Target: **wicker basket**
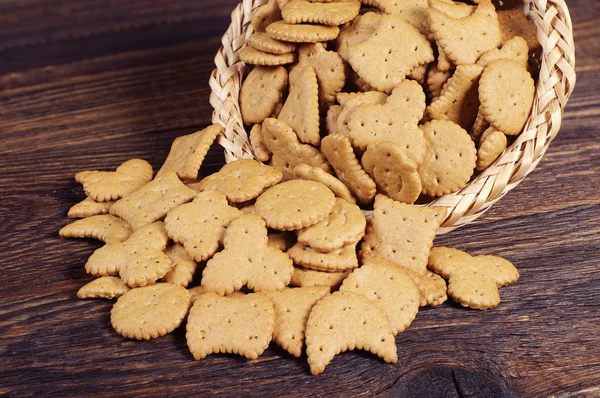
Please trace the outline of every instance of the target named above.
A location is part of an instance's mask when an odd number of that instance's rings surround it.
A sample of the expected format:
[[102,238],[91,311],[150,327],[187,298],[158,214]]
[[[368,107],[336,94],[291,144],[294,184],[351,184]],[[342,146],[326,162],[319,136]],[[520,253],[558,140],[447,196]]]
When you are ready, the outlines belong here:
[[[490,167],[480,174],[461,190],[439,198],[427,205],[442,206],[448,208],[448,216],[439,232],[444,233],[475,220],[508,192],[519,184],[536,166],[559,131],[564,108],[575,84],[575,62],[572,24],[565,0],[534,0],[526,2],[525,11],[537,27],[538,38],[543,48],[542,62],[532,112],[523,132]],[[239,60],[238,53],[249,34],[250,18],[253,9],[263,4],[268,0],[244,0],[232,11],[232,23],[222,39],[223,46],[215,57],[216,68],[210,76],[211,93],[210,101],[214,109],[212,121],[225,126],[224,132],[219,138],[219,142],[224,148],[226,162],[246,157],[254,157],[242,120],[239,104],[239,96],[245,65]]]

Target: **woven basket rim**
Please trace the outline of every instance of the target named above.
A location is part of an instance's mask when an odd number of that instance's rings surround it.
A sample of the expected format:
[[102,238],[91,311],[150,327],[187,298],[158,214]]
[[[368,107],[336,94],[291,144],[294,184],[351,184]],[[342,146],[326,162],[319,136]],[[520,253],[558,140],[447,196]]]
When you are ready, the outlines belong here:
[[[571,19],[565,0],[528,0],[524,5],[525,12],[537,28],[537,36],[543,50],[541,64],[532,111],[523,131],[492,165],[475,177],[461,190],[438,198],[425,205],[447,207],[448,214],[438,233],[443,234],[477,219],[508,192],[517,186],[538,165],[550,144],[559,132],[564,109],[576,83],[575,64],[575,49]],[[210,102],[214,109],[212,120],[224,126],[224,131],[219,137],[218,142],[224,149],[226,163],[241,158],[254,157],[242,119],[239,104],[239,96],[245,65],[239,60],[238,53],[251,33],[250,16],[253,9],[267,2],[267,0],[244,0],[231,12],[232,22],[222,39],[222,45],[215,58],[216,69],[212,72],[209,83],[211,88]]]

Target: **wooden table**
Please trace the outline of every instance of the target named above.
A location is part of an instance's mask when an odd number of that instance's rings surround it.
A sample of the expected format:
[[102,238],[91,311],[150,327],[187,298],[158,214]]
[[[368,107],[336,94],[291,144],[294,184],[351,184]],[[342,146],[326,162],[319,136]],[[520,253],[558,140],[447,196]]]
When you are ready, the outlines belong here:
[[[82,266],[100,242],[60,239],[56,231],[68,222],[67,209],[85,196],[72,175],[83,169],[112,169],[132,156],[148,159],[157,170],[175,137],[205,127],[210,121],[208,76],[213,68],[212,61],[236,0],[87,0],[21,0],[0,2],[0,278],[0,394],[76,396],[87,395],[222,395],[445,396],[600,396],[600,146],[597,133],[600,120],[600,2],[593,0],[569,0],[577,45],[578,86],[564,116],[562,130],[537,170],[476,223],[439,238],[436,243],[459,247],[476,254],[497,253],[513,261],[522,273],[520,282],[501,291],[504,300],[497,309],[484,312],[464,309],[451,303],[422,309],[411,327],[397,337],[399,362],[390,366],[371,355],[355,352],[338,355],[321,376],[311,377],[305,359],[295,359],[273,346],[255,362],[217,354],[197,363],[187,350],[183,327],[165,337],[147,342],[125,341],[109,326],[110,301],[81,301],[74,296],[79,287],[90,280]],[[224,161],[219,148],[212,148],[209,172]]]

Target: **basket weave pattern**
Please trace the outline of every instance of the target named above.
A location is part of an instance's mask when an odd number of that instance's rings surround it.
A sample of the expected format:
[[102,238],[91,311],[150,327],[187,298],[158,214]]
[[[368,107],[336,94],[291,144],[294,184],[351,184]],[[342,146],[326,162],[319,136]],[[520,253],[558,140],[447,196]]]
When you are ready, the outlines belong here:
[[[575,85],[575,61],[572,23],[565,0],[532,0],[525,4],[525,12],[537,27],[537,35],[543,49],[540,72],[532,112],[523,132],[509,148],[489,167],[461,190],[434,200],[428,205],[441,206],[448,208],[448,216],[438,233],[445,233],[475,220],[508,192],[515,187],[536,167],[560,128],[564,108]],[[247,133],[244,128],[239,105],[239,96],[245,65],[239,60],[238,53],[251,32],[250,21],[252,10],[266,2],[266,0],[244,0],[232,11],[232,23],[223,37],[222,46],[215,58],[216,68],[210,76],[211,97],[210,102],[214,109],[212,121],[225,127],[224,133],[219,137],[219,143],[224,149],[227,163],[240,158],[254,157]]]

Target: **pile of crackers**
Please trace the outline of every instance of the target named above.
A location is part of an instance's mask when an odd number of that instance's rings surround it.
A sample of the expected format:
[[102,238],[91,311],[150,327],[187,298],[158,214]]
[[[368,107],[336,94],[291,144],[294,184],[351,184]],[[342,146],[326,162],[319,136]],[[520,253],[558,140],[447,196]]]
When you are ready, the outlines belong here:
[[[450,298],[465,307],[484,310],[500,304],[499,288],[518,281],[519,273],[510,261],[491,255],[472,256],[454,248],[432,247],[436,234],[447,215],[446,208],[413,204],[421,198],[454,192],[467,184],[475,168],[486,168],[506,145],[507,135],[520,133],[530,111],[533,82],[526,68],[531,47],[515,31],[528,33],[518,12],[510,10],[510,22],[504,22],[488,0],[475,5],[436,0],[401,3],[370,0],[366,6],[352,0],[321,2],[272,0],[255,11],[252,35],[239,57],[257,65],[246,78],[239,98],[244,121],[251,125],[250,140],[257,159],[238,159],[202,179],[200,169],[208,150],[224,129],[218,125],[175,139],[168,156],[157,174],[146,160],[130,159],[112,171],[82,171],[74,177],[88,196],[69,210],[69,218],[80,218],[59,230],[62,237],[96,238],[106,243],[89,257],[84,270],[96,278],[77,291],[78,298],[118,298],[110,314],[114,331],[127,338],[145,340],[168,334],[185,322],[187,345],[197,361],[213,353],[229,353],[255,359],[273,342],[297,358],[306,353],[311,373],[320,374],[335,355],[347,350],[364,349],[393,364],[398,358],[395,336],[408,328],[422,306],[437,306]],[[369,220],[360,206],[373,206]]]

